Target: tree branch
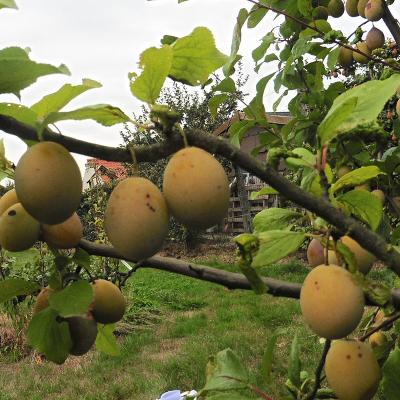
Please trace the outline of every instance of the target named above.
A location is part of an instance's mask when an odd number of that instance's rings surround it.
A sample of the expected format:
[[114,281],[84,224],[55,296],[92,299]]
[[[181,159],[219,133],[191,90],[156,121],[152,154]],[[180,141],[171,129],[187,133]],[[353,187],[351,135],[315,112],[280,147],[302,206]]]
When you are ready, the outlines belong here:
[[[186,276],[200,280],[209,282],[221,285],[231,290],[235,289],[252,290],[250,283],[244,275],[240,273],[236,273],[214,268],[207,266],[188,262],[169,257],[154,256],[142,261],[135,266],[136,270],[142,268],[151,268]],[[267,293],[275,297],[281,297],[297,299],[300,298],[301,284],[284,281],[272,278],[261,278],[269,290]],[[112,247],[107,245],[94,243],[87,240],[81,239],[79,246],[90,254],[103,257],[109,257],[133,262],[137,261],[128,259],[122,256]],[[393,305],[396,309],[400,309],[400,289],[394,289],[392,292],[392,301]],[[375,306],[379,305],[367,299],[367,305]]]
[[383,20],[386,25],[390,31],[394,39],[398,46],[400,46],[400,27],[397,20],[395,19],[388,6],[385,0],[383,0],[382,3],[384,11]]
[[[380,236],[365,227],[359,222],[344,214],[325,199],[315,197],[289,181],[270,166],[265,166],[249,154],[239,149],[226,140],[222,138],[207,134],[199,130],[186,130],[186,136],[190,144],[204,149],[212,153],[221,155],[265,182],[275,189],[289,200],[321,217],[337,228],[342,235],[348,235],[357,241],[362,246],[388,265],[400,277],[400,254]],[[111,161],[129,162],[131,159],[130,150],[97,145],[54,133],[46,129],[43,134],[44,139],[60,143],[66,147],[69,151]],[[177,132],[170,132],[166,141],[158,144],[135,149],[136,158],[138,162],[153,161],[166,157],[183,146],[181,135]],[[37,136],[35,128],[25,125],[10,117],[0,115],[0,129],[24,139],[36,140]]]

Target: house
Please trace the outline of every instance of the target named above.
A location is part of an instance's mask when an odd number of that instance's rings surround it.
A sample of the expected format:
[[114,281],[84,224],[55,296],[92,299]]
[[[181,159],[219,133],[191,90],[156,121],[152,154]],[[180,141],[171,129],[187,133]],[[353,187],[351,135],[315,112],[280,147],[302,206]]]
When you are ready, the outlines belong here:
[[93,158],[87,160],[85,167],[85,171],[83,179],[83,190],[89,189],[101,184],[107,183],[113,180],[117,179],[121,179],[127,176],[125,167],[123,163],[107,161]]
[[[245,207],[250,209],[251,218],[260,211],[266,208],[279,205],[279,197],[275,195],[268,195],[260,196],[253,200],[250,199],[251,193],[258,191],[265,185],[260,179],[246,172],[242,172],[242,177],[238,177],[244,181],[244,189],[247,195],[247,199],[249,203]],[[232,171],[231,182],[231,195],[229,211],[225,223],[225,231],[229,233],[235,234],[244,232],[243,200],[241,200],[237,185],[237,178]],[[260,133],[266,130],[263,127],[250,127],[241,141],[240,148],[249,153],[256,147],[260,145]],[[237,112],[227,121],[218,127],[213,133],[218,136],[228,137],[228,133],[230,126],[236,122],[246,120],[246,115],[242,112]],[[266,113],[267,121],[278,126],[285,126],[291,119],[289,112],[277,112],[275,113]],[[256,156],[261,162],[265,162],[267,153],[266,149],[262,149]],[[282,162],[280,169],[285,169]]]

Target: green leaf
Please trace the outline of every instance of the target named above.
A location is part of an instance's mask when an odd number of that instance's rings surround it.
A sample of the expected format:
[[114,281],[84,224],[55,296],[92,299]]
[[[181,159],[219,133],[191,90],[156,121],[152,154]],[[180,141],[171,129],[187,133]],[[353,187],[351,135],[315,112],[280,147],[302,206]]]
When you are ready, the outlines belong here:
[[267,287],[262,279],[262,278],[255,269],[251,266],[247,260],[241,260],[243,261],[239,262],[239,266],[242,272],[246,277],[250,284],[253,290],[256,294],[263,294],[267,293]]
[[309,0],[297,0],[297,6],[300,13],[305,17],[311,17],[313,9],[312,4]]
[[208,106],[211,114],[214,119],[217,115],[218,111],[218,107],[225,102],[228,98],[228,94],[226,93],[221,93],[223,94],[218,94],[211,97],[208,103]]
[[231,46],[231,52],[229,57],[226,61],[223,70],[225,76],[230,76],[234,71],[234,66],[239,59],[238,52],[240,46],[242,33],[241,32],[242,28],[247,19],[249,15],[248,11],[243,7],[239,12],[237,17],[236,24],[234,28]]
[[365,166],[367,167],[362,167],[351,171],[340,178],[332,185],[330,191],[334,193],[344,188],[354,186],[360,185],[380,175],[384,174],[379,167],[375,166]]
[[382,383],[383,393],[386,400],[397,400],[400,392],[400,349],[396,348],[390,355],[383,366],[383,376]]
[[17,47],[11,47],[0,50],[0,93],[12,93],[19,96],[20,91],[34,83],[39,77],[51,74],[56,74],[60,73],[65,74],[70,74],[67,68],[63,65],[57,67],[47,64],[37,63],[29,59],[29,57],[26,51]]
[[30,282],[22,279],[16,278],[9,278],[0,282],[0,303],[10,300],[16,296],[32,294],[33,293],[40,289],[40,286],[34,282]]
[[83,120],[90,119],[95,121],[105,126],[110,126],[121,123],[128,122],[132,120],[118,108],[110,105],[104,104],[88,106],[71,111],[65,112],[60,112],[50,113],[45,120],[43,124],[51,124],[63,120]]
[[5,256],[8,258],[12,258],[13,264],[13,269],[16,270],[23,269],[29,264],[33,266],[37,265],[41,256],[39,251],[35,247],[27,250],[19,252],[13,252],[5,251]]
[[90,269],[91,263],[91,258],[90,254],[81,248],[78,248],[75,252],[74,256],[73,257],[73,261],[79,266],[85,269]]
[[256,62],[262,59],[265,55],[270,46],[276,39],[276,38],[273,32],[268,32],[263,38],[260,45],[252,51],[252,57],[255,62]]
[[262,78],[257,82],[256,87],[256,94],[250,103],[244,110],[244,111],[249,118],[256,119],[265,119],[265,114],[264,101],[263,101],[265,89],[268,83],[274,75],[275,73],[269,75]]
[[272,371],[273,361],[274,350],[277,342],[278,336],[277,334],[273,334],[269,340],[268,341],[262,360],[260,368],[260,372],[259,375],[263,377],[265,381],[266,384],[271,384],[272,382],[271,371]]
[[328,113],[318,128],[318,134],[321,140],[322,145],[327,143],[339,135],[346,133],[365,133],[379,130],[377,118],[387,101],[392,97],[400,83],[400,74],[395,74],[383,81],[374,80],[366,82],[349,90],[337,97]]
[[29,108],[19,104],[9,103],[0,103],[0,115],[3,115],[11,117],[22,123],[35,127],[38,120],[37,114]]
[[364,190],[352,190],[338,197],[338,202],[345,203],[346,207],[350,213],[359,218],[370,226],[373,231],[377,229],[379,225],[383,215],[383,209],[381,201],[375,196],[369,192]]
[[272,208],[265,209],[260,212],[256,214],[253,220],[254,232],[257,233],[266,231],[277,230],[282,230],[287,229],[289,224],[293,219],[297,219],[302,217],[302,214],[288,209],[274,207]]
[[268,195],[275,195],[279,194],[279,192],[273,188],[268,186],[264,187],[258,191],[254,192],[252,192],[250,196],[250,200],[254,200],[258,198],[259,196]]
[[98,324],[98,333],[96,339],[95,346],[96,344],[96,349],[104,353],[112,356],[116,356],[120,355],[120,349],[113,332],[114,332],[115,328],[115,324],[110,324],[104,325],[102,324]]
[[247,23],[247,27],[251,29],[251,28],[255,28],[262,20],[265,16],[267,14],[268,10],[267,8],[259,7],[258,5],[254,5],[251,10],[248,17]]
[[297,333],[296,333],[292,342],[291,347],[289,359],[288,371],[288,375],[291,382],[298,388],[300,387],[301,383],[300,375],[301,371],[300,350],[299,346]]
[[212,88],[213,93],[214,92],[218,91],[231,93],[235,93],[236,90],[236,86],[234,80],[230,77],[228,77],[222,80],[222,81]]
[[303,167],[314,168],[314,167],[316,163],[316,156],[307,149],[303,148],[296,148],[291,151],[292,154],[299,156],[297,157],[289,157],[285,160],[288,165],[292,167]]
[[254,126],[256,122],[251,120],[244,120],[236,122],[230,126],[228,130],[228,134],[230,138],[231,143],[237,147],[240,148],[240,143],[243,138],[246,134],[250,128]]
[[248,382],[248,374],[246,370],[235,353],[230,349],[226,349],[221,351],[215,356],[210,357],[207,367],[208,375],[206,384],[202,391],[218,390],[219,391],[229,390],[245,388]]
[[305,234],[301,232],[281,231],[272,231],[264,231],[258,235],[260,242],[259,250],[253,260],[252,267],[261,267],[275,262],[283,258],[297,250],[301,245],[305,239]]
[[93,289],[89,282],[82,280],[74,282],[61,291],[51,293],[49,297],[49,303],[52,308],[58,311],[59,315],[63,317],[67,317],[85,314],[87,313],[89,307],[93,300]]
[[129,74],[131,84],[130,86],[132,94],[139,99],[153,105],[159,96],[162,88],[167,77],[171,70],[173,55],[172,46],[166,45],[159,49],[153,47],[146,50],[141,54],[139,64],[143,71],[139,77],[133,73]]
[[327,65],[329,69],[334,69],[336,66],[338,61],[338,57],[340,52],[340,47],[336,47],[335,49],[331,50],[328,56],[327,61]]
[[70,84],[66,84],[62,86],[59,90],[55,92],[45,96],[38,102],[34,104],[30,109],[36,113],[38,118],[43,119],[49,114],[60,110],[72,100],[79,95],[90,89],[97,88],[101,87],[101,84],[93,80],[87,79],[83,79],[81,85],[74,86]]
[[18,8],[14,0],[0,0],[0,9],[5,8],[7,8],[18,9]]
[[249,400],[249,397],[246,397],[236,392],[230,392],[228,393],[221,393],[210,396],[207,396],[207,400]]
[[30,322],[27,333],[27,337],[29,344],[35,348],[39,352],[44,354],[49,360],[61,365],[66,359],[72,346],[72,343],[69,331],[68,323],[64,321],[59,322],[57,312],[51,308],[46,308],[46,309],[35,315]]
[[194,86],[203,84],[208,80],[209,75],[225,64],[227,57],[216,49],[214,38],[210,30],[204,27],[199,27],[194,29],[190,35],[178,39],[172,46],[173,54],[171,69],[169,75],[172,79]]

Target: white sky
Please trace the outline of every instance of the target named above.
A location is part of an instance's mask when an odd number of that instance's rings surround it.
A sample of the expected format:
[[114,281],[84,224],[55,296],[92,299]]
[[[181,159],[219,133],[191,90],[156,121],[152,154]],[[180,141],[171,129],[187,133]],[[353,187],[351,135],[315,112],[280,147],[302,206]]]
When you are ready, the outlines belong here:
[[[150,46],[159,46],[159,42],[164,33],[180,37],[189,34],[196,26],[206,26],[213,32],[218,49],[229,55],[233,28],[239,8],[252,6],[245,0],[190,0],[179,5],[176,0],[117,0],[113,2],[101,2],[93,0],[82,0],[73,2],[69,0],[16,0],[20,10],[0,10],[0,17],[0,48],[11,46],[30,47],[33,61],[50,63],[55,65],[66,64],[71,72],[72,76],[54,75],[41,78],[33,85],[22,92],[22,104],[29,106],[46,94],[53,92],[66,83],[79,84],[84,77],[94,79],[103,84],[103,88],[90,90],[69,104],[69,109],[92,104],[106,103],[119,107],[128,114],[139,110],[141,103],[132,96],[129,89],[128,72],[136,71],[140,53]],[[98,143],[117,146],[121,141],[119,133],[123,125],[106,128],[93,122],[80,121],[58,123],[63,134]],[[258,45],[257,41],[275,25],[270,15],[256,30],[244,29],[240,53],[244,56],[245,70],[251,73],[253,65],[251,58],[251,50]],[[26,147],[18,138],[0,133],[5,139],[7,157],[16,162]],[[350,32],[358,23],[362,22],[361,18],[346,17],[340,20],[340,26],[336,26],[338,20],[332,20],[336,29]],[[266,109],[272,109],[272,105],[277,96],[269,84],[265,98]],[[15,96],[1,95],[0,101],[19,102]],[[253,75],[253,79],[249,81],[247,91],[252,92],[258,77]],[[77,156],[80,167],[82,168],[87,157]],[[261,69],[259,78],[271,72],[266,69]],[[288,103],[283,102],[280,110]],[[379,22],[378,27],[383,28]]]

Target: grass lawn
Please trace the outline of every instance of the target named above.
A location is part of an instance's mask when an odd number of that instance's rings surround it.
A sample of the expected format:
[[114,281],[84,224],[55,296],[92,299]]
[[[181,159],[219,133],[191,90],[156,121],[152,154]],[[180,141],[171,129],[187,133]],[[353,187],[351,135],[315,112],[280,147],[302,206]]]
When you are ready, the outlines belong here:
[[[205,381],[205,369],[208,357],[228,347],[234,350],[253,374],[254,383],[264,388],[264,379],[257,372],[266,344],[273,333],[279,330],[280,334],[276,347],[272,383],[264,389],[274,400],[282,399],[286,392],[284,384],[290,346],[293,337],[297,332],[302,350],[301,355],[304,368],[313,374],[322,346],[317,338],[303,325],[298,301],[256,295],[249,291],[230,291],[217,285],[154,270],[139,270],[129,282],[125,292],[129,298],[130,307],[127,314],[127,322],[134,322],[135,328],[121,340],[121,356],[111,357],[93,351],[83,358],[72,357],[62,366],[47,363],[37,364],[30,358],[14,363],[0,363],[0,400],[23,399],[58,399],[107,400],[116,399],[153,400],[164,391],[178,388],[184,390],[201,388]],[[301,283],[308,271],[300,264],[292,262],[288,264],[273,266],[264,269],[262,274]],[[377,271],[374,275],[382,279],[392,279],[390,273]],[[208,265],[234,270],[232,266],[209,262]]]

